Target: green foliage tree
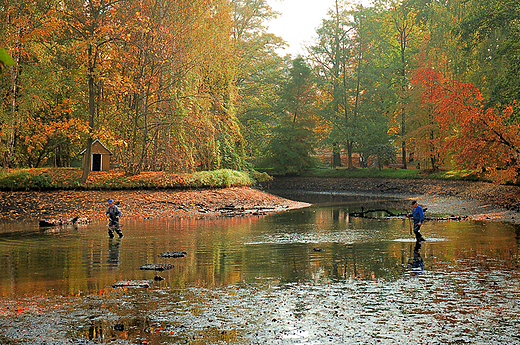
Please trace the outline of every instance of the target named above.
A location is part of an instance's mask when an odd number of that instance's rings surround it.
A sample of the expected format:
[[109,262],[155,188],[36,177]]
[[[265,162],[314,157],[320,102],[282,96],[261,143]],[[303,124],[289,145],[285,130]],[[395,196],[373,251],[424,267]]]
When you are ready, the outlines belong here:
[[[322,26],[317,29],[318,39],[317,45],[309,46],[310,58],[314,65],[319,84],[324,97],[321,114],[332,126],[331,135],[329,142],[333,147],[333,153],[337,156],[339,147],[347,147],[348,166],[352,169],[352,150],[356,139],[357,117],[358,113],[357,102],[352,108],[349,90],[355,89],[354,99],[359,95],[359,87],[352,87],[353,78],[351,76],[355,69],[351,63],[354,53],[353,28],[350,19],[350,13],[337,0],[334,7],[329,11],[330,19],[323,20]],[[337,158],[333,159],[333,165],[337,162]]]
[[377,144],[371,145],[364,151],[364,155],[365,159],[374,158],[377,163],[378,170],[381,170],[385,164],[388,164],[394,162],[396,158],[396,154],[395,149],[391,144],[387,143],[388,144]]
[[347,150],[348,167],[353,168],[352,154],[356,151],[361,153],[375,145],[383,145],[388,143],[388,115],[390,111],[391,88],[389,88],[391,76],[387,54],[388,46],[385,45],[385,39],[381,25],[381,14],[373,8],[353,7],[337,1],[335,6],[330,12],[330,19],[323,21],[323,25],[318,30],[318,43],[310,47],[310,58],[314,65],[319,82],[320,94],[324,95],[321,108],[322,116],[330,125],[328,144],[333,144],[333,150],[340,145]]
[[464,66],[468,72],[468,80],[478,85],[486,101],[486,107],[505,107],[510,104],[514,104],[514,117],[517,121],[520,117],[520,109],[517,101],[520,99],[520,86],[517,81],[520,74],[520,27],[518,19],[520,15],[520,5],[519,1],[509,0],[500,1],[494,0],[472,0],[467,3],[467,13],[454,32],[460,33],[460,42],[462,46],[462,51],[466,57]]
[[275,169],[276,173],[287,174],[300,174],[314,165],[314,161],[311,157],[315,147],[315,132],[316,120],[315,109],[316,95],[310,68],[308,67],[303,58],[299,57],[292,61],[292,67],[289,72],[289,79],[284,87],[282,97],[282,113],[280,116],[280,121],[273,131],[273,135],[270,141],[268,152],[268,161]]
[[5,64],[6,65],[15,65],[15,63],[11,56],[8,53],[4,48],[0,48],[0,67],[3,68]]
[[421,29],[416,19],[417,12],[414,8],[410,7],[407,3],[391,2],[390,10],[385,15],[386,25],[389,35],[387,38],[390,46],[392,48],[389,52],[395,73],[392,85],[395,89],[398,95],[398,103],[395,105],[394,114],[395,125],[396,129],[393,133],[399,133],[401,152],[401,162],[406,169],[407,167],[407,150],[406,146],[407,124],[407,119],[406,104],[409,100],[408,88],[409,82],[409,72],[413,68],[410,64],[412,60],[412,56],[416,53],[419,46],[418,42],[421,38]]
[[286,71],[290,65],[290,61],[288,57],[283,58],[278,55],[277,50],[285,44],[281,38],[267,32],[265,22],[276,17],[277,13],[275,13],[265,0],[234,0],[233,23],[234,23],[233,36],[235,41],[237,54],[240,58],[238,65],[236,81],[237,91],[237,100],[236,104],[238,116],[247,145],[246,150],[249,157],[253,158],[262,156],[266,151],[273,126],[278,120],[277,116],[280,112],[281,87],[286,79]]

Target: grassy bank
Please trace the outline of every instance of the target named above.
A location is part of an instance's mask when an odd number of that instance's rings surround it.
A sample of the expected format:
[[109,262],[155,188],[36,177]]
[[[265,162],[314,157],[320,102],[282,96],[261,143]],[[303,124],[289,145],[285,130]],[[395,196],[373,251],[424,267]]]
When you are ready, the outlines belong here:
[[385,168],[380,170],[376,168],[354,169],[351,170],[343,168],[336,169],[324,168],[318,168],[306,172],[301,176],[312,177],[332,177],[355,178],[381,178],[404,179],[429,179],[452,180],[483,181],[478,175],[472,172],[460,170],[441,171],[433,172],[428,170],[412,169],[399,169]]
[[129,176],[117,171],[105,172],[91,172],[88,181],[84,184],[80,183],[82,171],[78,168],[43,168],[39,169],[26,169],[0,170],[0,189],[13,191],[24,190],[84,189],[105,189],[109,190],[128,189],[163,188],[205,188],[209,187],[218,188],[234,186],[248,186],[254,184],[256,178],[265,178],[266,175],[259,174],[252,176],[247,172],[236,171],[227,169],[197,172],[190,174],[181,174],[162,172],[143,172],[139,174]]

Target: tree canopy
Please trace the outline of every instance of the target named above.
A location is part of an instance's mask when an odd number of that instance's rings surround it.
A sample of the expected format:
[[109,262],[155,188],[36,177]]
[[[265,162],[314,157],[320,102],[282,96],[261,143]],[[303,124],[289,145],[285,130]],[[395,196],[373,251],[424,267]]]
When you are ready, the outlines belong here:
[[340,155],[344,155],[348,169],[358,166],[353,157],[380,167],[391,162],[405,167],[470,169],[499,181],[518,182],[520,172],[518,135],[520,115],[520,34],[518,1],[478,0],[377,0],[368,8],[343,0],[336,0],[319,27],[305,57],[280,56],[279,50],[286,42],[269,32],[266,23],[277,15],[265,0],[174,0],[110,1],[0,0],[0,91],[0,163],[4,168],[80,165],[80,152],[95,139],[100,139],[115,153],[117,165],[129,175],[148,170],[184,172],[221,169],[248,169],[251,163],[273,168],[282,173],[300,173],[316,164],[312,157],[318,152],[330,154],[330,166],[342,165]]

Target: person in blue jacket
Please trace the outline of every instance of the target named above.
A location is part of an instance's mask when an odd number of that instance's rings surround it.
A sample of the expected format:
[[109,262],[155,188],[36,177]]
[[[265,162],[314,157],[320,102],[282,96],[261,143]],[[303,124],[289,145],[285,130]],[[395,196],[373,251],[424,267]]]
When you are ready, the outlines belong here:
[[119,219],[122,215],[122,214],[118,207],[115,205],[114,200],[110,199],[108,201],[109,206],[107,209],[106,214],[109,219],[108,230],[109,237],[112,238],[114,237],[114,231],[118,234],[120,238],[124,237],[120,228]]
[[420,232],[420,229],[425,217],[424,215],[423,208],[419,205],[418,204],[416,200],[412,201],[412,213],[408,214],[408,217],[412,217],[414,225],[413,229],[416,239],[418,242],[422,242],[426,241]]

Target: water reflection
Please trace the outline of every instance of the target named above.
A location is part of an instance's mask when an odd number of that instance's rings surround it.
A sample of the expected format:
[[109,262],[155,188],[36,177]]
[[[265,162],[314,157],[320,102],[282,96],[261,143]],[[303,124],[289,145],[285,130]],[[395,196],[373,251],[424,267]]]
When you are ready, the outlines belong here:
[[[349,216],[368,204],[342,203],[324,205],[267,216],[222,219],[150,220],[125,219],[125,238],[107,239],[105,224],[90,224],[84,227],[63,227],[43,232],[29,224],[3,227],[0,232],[0,327],[9,324],[9,329],[27,330],[24,336],[50,329],[48,344],[63,335],[100,342],[123,338],[134,344],[145,340],[151,344],[198,343],[271,344],[316,343],[331,344],[354,343],[493,343],[510,342],[519,325],[516,315],[520,312],[519,228],[509,224],[485,222],[426,222],[421,229],[429,241],[420,245],[409,233],[409,225],[404,218],[384,218],[384,213],[370,219]],[[156,282],[148,289],[112,289],[115,281],[154,279],[155,272],[138,270],[143,264],[174,264],[175,268],[160,273],[164,280]],[[160,253],[186,250],[188,256],[181,258],[162,258]],[[41,310],[52,311],[47,318],[43,312],[34,320]],[[501,329],[502,339],[494,330]]]
[[119,256],[120,246],[122,241],[119,239],[109,238],[108,243],[108,261],[107,259],[108,266],[113,268],[119,266],[120,261]]
[[[430,268],[455,267],[463,260],[486,260],[485,265],[508,266],[512,268],[517,262],[518,245],[515,225],[475,222],[436,222],[425,223],[423,230],[430,240],[421,247],[408,235],[409,229],[405,219],[393,218],[378,218],[368,219],[348,216],[360,207],[342,204],[314,207],[262,217],[193,220],[125,220],[126,236],[122,239],[108,239],[103,224],[90,224],[84,227],[62,227],[50,231],[6,232],[4,228],[0,238],[0,290],[3,295],[30,293],[36,291],[59,294],[89,294],[121,280],[153,279],[154,272],[139,271],[139,267],[145,264],[173,264],[175,269],[162,273],[166,284],[171,287],[181,287],[189,285],[219,286],[244,282],[255,282],[261,279],[276,279],[285,283],[305,281],[325,282],[358,279],[399,279],[409,266],[418,272],[423,270],[426,259]],[[189,254],[184,258],[161,258],[159,253],[184,250]]]
[[420,241],[416,241],[416,242],[413,249],[413,255],[410,260],[409,265],[412,269],[413,273],[416,275],[420,275],[423,273],[424,269],[424,262],[421,256],[420,251],[422,244]]

